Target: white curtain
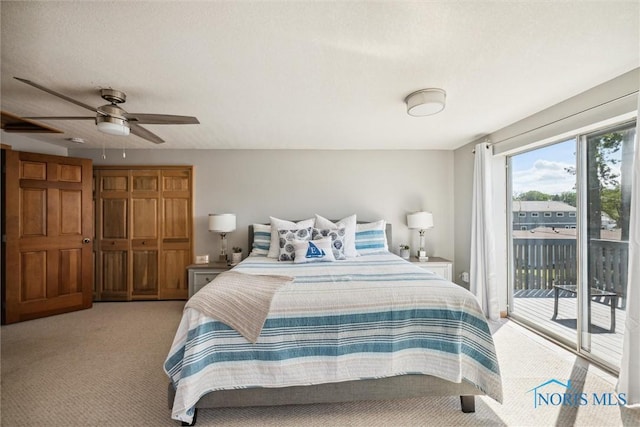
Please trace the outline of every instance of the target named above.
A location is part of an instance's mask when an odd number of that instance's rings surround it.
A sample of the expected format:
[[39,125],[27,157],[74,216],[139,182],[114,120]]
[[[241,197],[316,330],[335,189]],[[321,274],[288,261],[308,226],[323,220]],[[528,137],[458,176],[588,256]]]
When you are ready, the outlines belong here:
[[472,217],[470,271],[470,290],[478,299],[485,315],[492,320],[498,320],[500,316],[496,280],[496,255],[493,232],[494,228],[492,221],[492,150],[487,141],[476,145],[475,152],[474,175],[472,201]]
[[[618,393],[626,393],[627,405],[640,409],[640,141],[640,121],[637,121],[632,178],[632,188],[629,233],[629,255],[626,310],[625,333],[623,341],[623,351],[618,384]],[[638,109],[640,112],[640,96]]]

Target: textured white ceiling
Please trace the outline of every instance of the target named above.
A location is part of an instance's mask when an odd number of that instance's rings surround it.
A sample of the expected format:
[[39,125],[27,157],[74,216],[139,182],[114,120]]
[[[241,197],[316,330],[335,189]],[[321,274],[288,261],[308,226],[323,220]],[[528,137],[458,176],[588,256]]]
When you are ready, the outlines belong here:
[[[293,2],[126,2],[35,2],[1,2],[1,110],[24,116],[92,115],[88,111],[12,79],[13,75],[29,79],[91,105],[104,105],[97,90],[106,86],[126,92],[125,110],[132,112],[194,115],[201,125],[145,125],[168,142],[159,146],[136,137],[114,137],[99,133],[91,121],[45,121],[65,134],[32,136],[40,140],[78,148],[65,138],[84,137],[87,148],[127,144],[127,148],[398,149],[453,149],[626,72],[640,66],[640,1],[557,1]],[[419,118],[407,116],[403,99],[408,93],[432,86],[447,90],[447,108],[438,115]]]

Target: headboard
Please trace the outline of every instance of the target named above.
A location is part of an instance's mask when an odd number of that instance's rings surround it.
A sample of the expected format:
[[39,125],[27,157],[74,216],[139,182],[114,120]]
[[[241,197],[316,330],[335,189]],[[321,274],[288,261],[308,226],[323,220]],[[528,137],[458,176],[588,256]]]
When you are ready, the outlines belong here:
[[[248,253],[252,253],[251,252],[253,248],[254,232],[253,224],[248,225]],[[390,252],[392,247],[392,226],[390,223],[386,223],[385,234],[386,234],[387,242]],[[363,224],[368,223],[368,221],[357,221],[358,224]],[[331,220],[335,223],[339,220]],[[298,220],[293,222],[299,222]],[[268,225],[270,224],[265,224]]]

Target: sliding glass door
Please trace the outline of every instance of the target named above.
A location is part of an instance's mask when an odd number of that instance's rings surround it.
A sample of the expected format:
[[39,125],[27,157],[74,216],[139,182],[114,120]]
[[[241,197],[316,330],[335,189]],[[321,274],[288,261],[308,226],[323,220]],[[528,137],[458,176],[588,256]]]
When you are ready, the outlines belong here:
[[583,232],[585,237],[579,258],[587,261],[582,270],[584,287],[582,294],[581,350],[608,365],[618,366],[621,356],[626,308],[629,226],[629,218],[631,198],[631,173],[635,134],[635,124],[627,124],[582,136],[582,143],[585,148],[584,201],[581,205],[585,213]]
[[575,289],[577,281],[577,248],[576,139],[573,138],[510,157],[511,195],[512,279],[509,315],[573,347],[577,346],[577,318],[578,308]]
[[509,300],[509,315],[585,355],[615,370],[619,367],[626,309],[629,220],[631,190],[630,183],[635,134],[635,122],[620,125],[581,135],[509,157],[511,220],[511,280]]

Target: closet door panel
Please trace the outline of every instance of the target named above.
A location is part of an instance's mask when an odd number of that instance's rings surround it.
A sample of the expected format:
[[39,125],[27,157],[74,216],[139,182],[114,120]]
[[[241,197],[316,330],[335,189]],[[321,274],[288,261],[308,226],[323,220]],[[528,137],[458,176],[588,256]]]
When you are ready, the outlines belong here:
[[158,215],[159,211],[158,206],[158,200],[154,198],[146,198],[138,199],[136,198],[132,200],[132,216],[131,220],[132,224],[132,231],[131,235],[132,239],[158,239],[158,224],[159,220]]
[[189,239],[190,235],[190,225],[191,219],[189,207],[190,203],[188,199],[180,198],[173,198],[169,199],[164,199],[164,216],[163,239]]
[[[186,299],[188,294],[186,279],[186,266],[191,263],[193,250],[192,231],[193,222],[192,215],[192,166],[133,166],[129,167],[109,166],[98,166],[95,171],[96,215],[99,226],[101,244],[97,246],[96,266],[100,272],[95,294],[100,299]],[[105,273],[105,268],[116,268],[115,272]]]
[[100,230],[102,239],[128,239],[127,224],[128,199],[105,199],[102,203],[102,218]]
[[100,272],[100,277],[102,285],[100,299],[104,301],[115,300],[125,300],[129,299],[128,281],[128,250],[103,250],[101,257],[102,263],[102,268]]
[[158,250],[133,250],[133,269],[132,298],[150,296],[157,297],[158,291]]
[[188,294],[188,287],[186,271],[186,267],[191,264],[191,251],[187,248],[182,249],[166,249],[163,251],[162,264],[163,285],[159,293],[159,299],[186,299]]

